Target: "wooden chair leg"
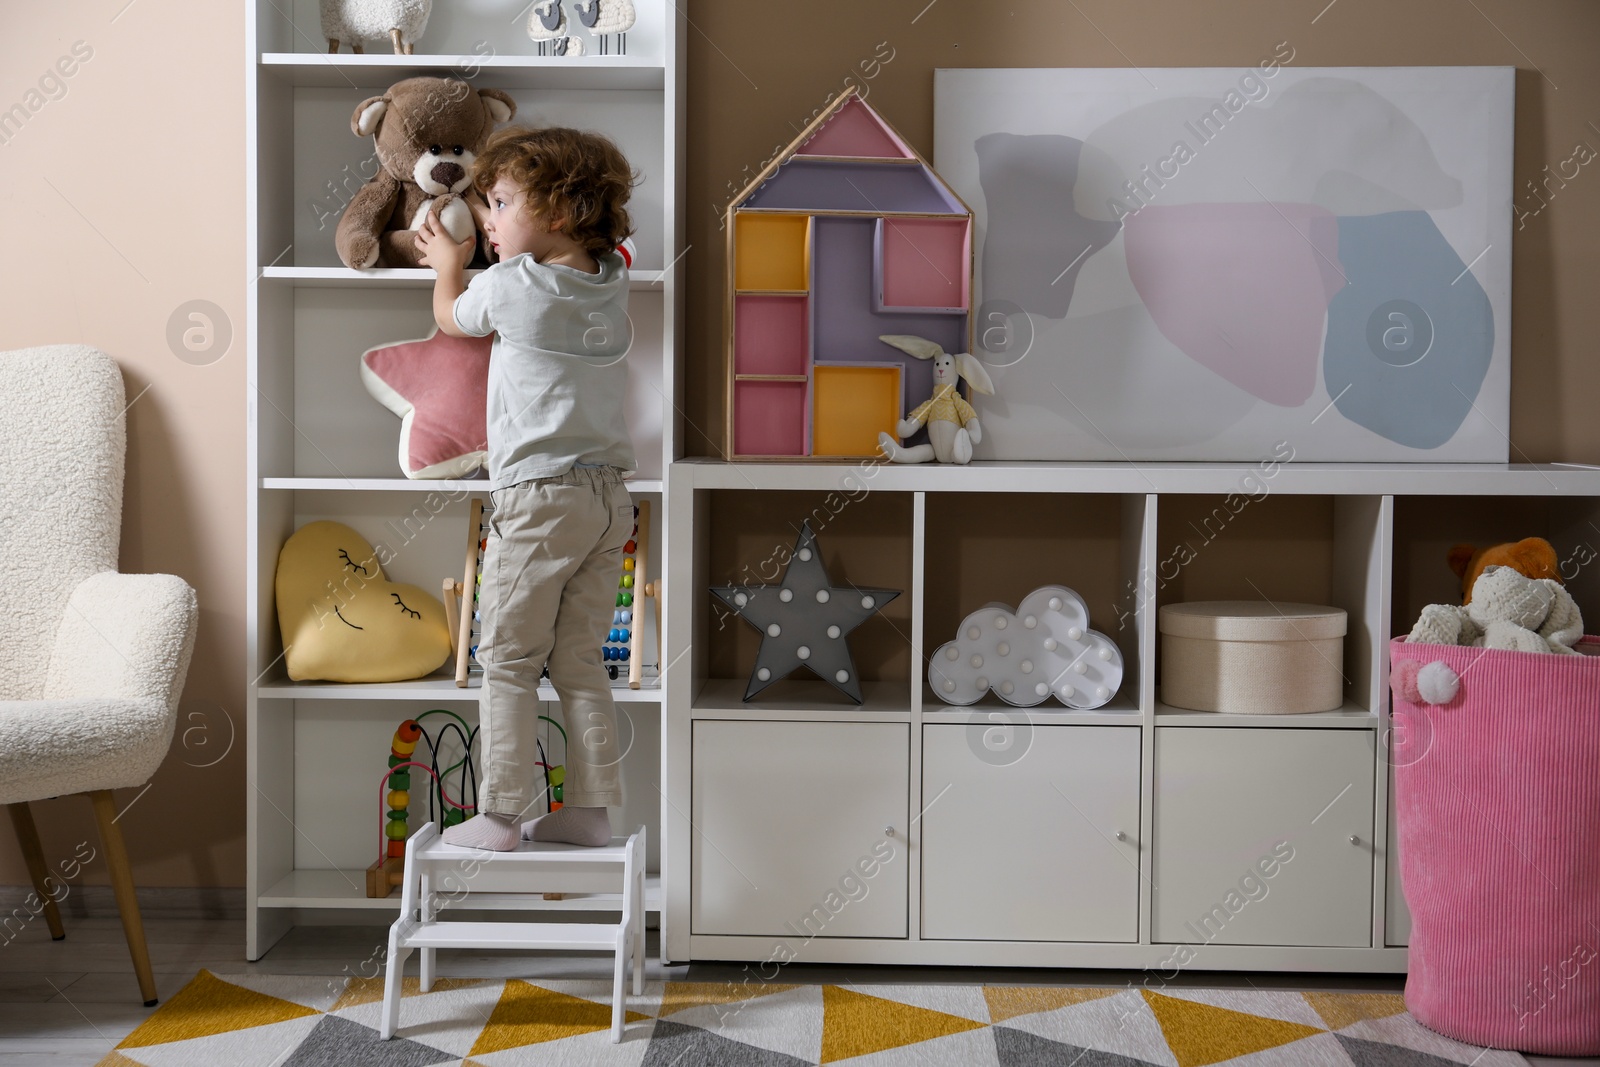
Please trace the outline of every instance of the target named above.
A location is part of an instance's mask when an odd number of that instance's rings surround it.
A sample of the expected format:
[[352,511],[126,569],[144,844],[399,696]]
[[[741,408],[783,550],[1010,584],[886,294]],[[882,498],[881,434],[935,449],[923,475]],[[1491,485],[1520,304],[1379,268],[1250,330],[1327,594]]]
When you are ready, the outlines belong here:
[[145,1006],[154,1006],[157,1001],[157,994],[129,862],[120,828],[115,822],[116,814],[114,799],[111,790],[98,790],[88,794],[92,802],[124,931]]
[[15,831],[36,894],[43,903],[43,912],[53,940],[60,941],[65,935],[57,903],[45,884],[48,870],[35,824],[27,801],[7,805]]

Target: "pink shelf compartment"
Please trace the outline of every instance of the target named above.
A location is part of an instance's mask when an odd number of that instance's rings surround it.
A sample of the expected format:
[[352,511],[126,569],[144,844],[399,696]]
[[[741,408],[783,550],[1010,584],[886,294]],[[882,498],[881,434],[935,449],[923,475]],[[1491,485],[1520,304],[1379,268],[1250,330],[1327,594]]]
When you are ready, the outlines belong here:
[[875,310],[882,312],[925,312],[963,314],[970,309],[971,224],[967,217],[945,218],[883,218],[877,221],[874,237],[874,278]]
[[806,143],[795,151],[800,155],[848,156],[860,158],[915,158],[911,148],[874,118],[865,105],[858,98],[845,104],[838,113],[820,127]]
[[740,456],[806,456],[809,452],[809,408],[811,400],[808,381],[736,380],[734,384],[734,452]]
[[807,373],[809,350],[809,298],[805,295],[740,294],[735,296],[734,315],[734,368],[736,374],[803,375]]

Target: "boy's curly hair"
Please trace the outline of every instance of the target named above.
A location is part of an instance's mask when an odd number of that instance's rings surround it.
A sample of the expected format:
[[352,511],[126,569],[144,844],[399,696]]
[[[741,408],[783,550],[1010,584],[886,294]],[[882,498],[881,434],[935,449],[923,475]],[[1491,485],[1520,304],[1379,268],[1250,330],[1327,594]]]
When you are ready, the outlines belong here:
[[473,165],[473,187],[486,196],[498,178],[507,177],[525,192],[526,209],[534,215],[566,215],[565,232],[596,257],[613,251],[635,231],[625,206],[637,179],[626,159],[611,140],[600,134],[563,127],[542,128],[508,127],[493,134]]

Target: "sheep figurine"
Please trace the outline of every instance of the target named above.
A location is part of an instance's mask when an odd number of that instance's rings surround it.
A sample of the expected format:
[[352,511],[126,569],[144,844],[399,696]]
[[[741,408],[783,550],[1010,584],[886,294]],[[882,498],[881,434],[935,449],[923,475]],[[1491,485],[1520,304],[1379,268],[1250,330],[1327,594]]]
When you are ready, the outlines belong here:
[[362,54],[364,40],[389,37],[396,55],[412,55],[415,43],[425,31],[432,10],[433,0],[320,0],[322,31],[329,43],[329,54],[337,53],[341,42],[348,43],[355,54]]
[[531,40],[538,44],[538,55],[545,55],[547,42],[556,56],[580,56],[586,53],[582,39],[570,35],[568,20],[560,0],[537,0],[530,6],[526,29]]
[[608,54],[608,37],[614,34],[617,38],[616,54],[621,55],[626,51],[626,31],[632,28],[636,21],[636,11],[632,0],[575,0],[575,7],[579,16],[579,20],[599,42],[600,54]]
[[880,449],[890,461],[900,463],[919,463],[934,459],[942,463],[967,464],[973,456],[973,446],[981,441],[981,428],[974,409],[957,391],[957,379],[964,378],[974,392],[993,394],[993,385],[982,363],[969,353],[949,354],[937,343],[915,335],[880,335],[880,340],[919,359],[932,360],[934,387],[931,397],[896,425],[896,436],[904,440],[926,424],[930,443],[907,448],[901,445],[888,432],[880,432],[879,439]]

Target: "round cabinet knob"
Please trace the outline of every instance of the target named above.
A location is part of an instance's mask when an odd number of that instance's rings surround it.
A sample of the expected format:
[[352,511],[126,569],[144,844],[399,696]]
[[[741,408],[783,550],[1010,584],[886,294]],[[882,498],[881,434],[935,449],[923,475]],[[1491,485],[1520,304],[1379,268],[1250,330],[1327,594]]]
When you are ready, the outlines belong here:
[[1126,841],[1127,837],[1126,833],[1120,830],[1116,832],[1115,836],[1118,841]]
[[892,826],[887,826],[884,831],[886,836],[893,837],[896,835],[896,829]]
[[1352,845],[1360,845],[1360,840],[1358,835],[1350,835],[1349,840]]

